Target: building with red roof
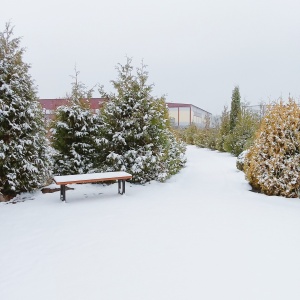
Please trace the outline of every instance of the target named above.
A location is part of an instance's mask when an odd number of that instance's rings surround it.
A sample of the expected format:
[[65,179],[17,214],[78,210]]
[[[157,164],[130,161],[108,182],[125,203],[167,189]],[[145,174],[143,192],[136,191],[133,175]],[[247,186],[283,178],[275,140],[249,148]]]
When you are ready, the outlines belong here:
[[[204,127],[207,118],[211,119],[212,115],[208,112],[194,105],[190,104],[166,102],[169,112],[170,120],[173,127],[183,128],[188,126],[194,124],[199,127]],[[55,110],[60,106],[68,104],[68,99],[39,99],[42,106],[46,121],[53,119],[55,114]],[[90,98],[89,101],[91,109],[96,114],[102,106],[104,102],[108,100],[107,98]]]

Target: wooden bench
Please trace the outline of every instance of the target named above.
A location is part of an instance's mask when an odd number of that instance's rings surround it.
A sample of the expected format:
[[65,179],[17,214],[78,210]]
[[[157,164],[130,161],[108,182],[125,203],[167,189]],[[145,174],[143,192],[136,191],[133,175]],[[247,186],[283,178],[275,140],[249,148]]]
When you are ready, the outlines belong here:
[[61,188],[60,193],[60,198],[62,201],[66,201],[66,185],[69,184],[84,183],[88,183],[108,181],[118,181],[118,193],[120,194],[124,194],[125,192],[125,180],[131,179],[132,175],[126,172],[107,172],[103,173],[98,173],[84,174],[72,175],[58,176],[54,176],[54,180],[57,185],[60,185]]

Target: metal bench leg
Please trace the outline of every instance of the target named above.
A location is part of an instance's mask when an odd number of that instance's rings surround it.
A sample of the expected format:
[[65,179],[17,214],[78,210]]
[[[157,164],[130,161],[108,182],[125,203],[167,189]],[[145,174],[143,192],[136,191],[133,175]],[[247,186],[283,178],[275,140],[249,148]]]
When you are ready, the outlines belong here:
[[65,185],[61,185],[60,196],[61,201],[67,202],[66,201],[66,186]]
[[124,194],[125,192],[125,180],[119,179],[118,182],[118,193],[120,194]]

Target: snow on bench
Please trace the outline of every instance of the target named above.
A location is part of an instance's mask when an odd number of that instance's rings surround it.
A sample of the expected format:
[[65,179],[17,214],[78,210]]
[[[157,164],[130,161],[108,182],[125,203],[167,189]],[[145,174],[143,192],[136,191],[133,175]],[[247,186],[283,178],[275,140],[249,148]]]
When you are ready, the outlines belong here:
[[75,175],[55,176],[54,175],[54,180],[56,184],[61,186],[60,197],[61,201],[66,201],[66,185],[68,184],[85,183],[89,183],[105,181],[118,181],[118,193],[120,194],[124,194],[125,192],[125,180],[131,179],[132,175],[126,172],[106,172],[102,173],[79,174]]

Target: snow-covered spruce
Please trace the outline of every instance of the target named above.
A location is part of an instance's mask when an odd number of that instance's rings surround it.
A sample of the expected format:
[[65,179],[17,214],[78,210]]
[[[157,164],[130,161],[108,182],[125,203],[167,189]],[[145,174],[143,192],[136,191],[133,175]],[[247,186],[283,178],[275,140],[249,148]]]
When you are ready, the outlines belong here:
[[89,101],[86,99],[90,98],[92,90],[87,91],[84,85],[77,80],[78,72],[76,71],[75,81],[72,84],[72,90],[71,95],[67,96],[68,100],[68,105],[59,107],[56,112],[54,121],[51,126],[52,139],[52,146],[55,151],[53,158],[54,165],[53,170],[54,174],[58,175],[77,174],[82,174],[92,172],[96,169],[98,153],[97,146],[99,143],[99,117],[90,110]]
[[246,156],[244,170],[245,168],[246,177],[252,186],[257,189],[268,195],[279,195],[287,197],[298,197],[300,185],[300,109],[296,103],[290,98],[288,104],[278,103],[271,107],[263,120],[253,145]]
[[127,171],[133,175],[133,181],[143,183],[152,180],[156,180],[163,181],[179,171],[185,163],[185,145],[177,140],[170,130],[168,114],[164,98],[155,99],[151,94],[152,86],[145,84],[148,78],[148,74],[143,66],[137,69],[136,75],[133,74],[133,69],[130,58],[126,64],[118,66],[118,77],[116,81],[112,81],[113,85],[116,90],[116,94],[110,95],[110,101],[105,104],[101,112],[102,123],[101,127],[102,143],[102,150],[105,155],[102,166],[102,170],[107,171]]
[[10,24],[6,24],[5,30],[0,33],[0,192],[7,195],[14,194],[25,191],[30,191],[44,184],[49,177],[50,161],[48,151],[48,146],[42,111],[38,101],[34,84],[29,72],[30,65],[23,62],[23,57],[24,49],[20,47],[20,38],[13,38],[13,29]]

